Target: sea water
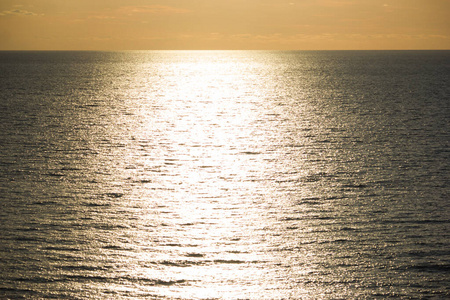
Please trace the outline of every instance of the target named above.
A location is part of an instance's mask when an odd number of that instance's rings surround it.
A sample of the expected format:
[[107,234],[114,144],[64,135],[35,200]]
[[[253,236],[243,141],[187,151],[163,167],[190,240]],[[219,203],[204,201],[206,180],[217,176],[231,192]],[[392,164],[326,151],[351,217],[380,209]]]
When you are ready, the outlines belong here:
[[0,52],[0,298],[13,299],[337,299],[409,298],[438,299],[450,297],[450,197],[449,190],[450,94],[450,51],[329,51],[289,52],[251,51],[152,51],[148,52]]

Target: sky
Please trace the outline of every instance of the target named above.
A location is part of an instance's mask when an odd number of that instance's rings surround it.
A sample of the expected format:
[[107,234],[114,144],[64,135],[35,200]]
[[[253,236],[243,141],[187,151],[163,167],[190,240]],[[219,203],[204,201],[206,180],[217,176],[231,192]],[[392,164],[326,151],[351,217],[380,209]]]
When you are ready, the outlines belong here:
[[421,49],[450,49],[450,0],[0,0],[0,50],[181,50],[226,50],[231,49],[280,50]]

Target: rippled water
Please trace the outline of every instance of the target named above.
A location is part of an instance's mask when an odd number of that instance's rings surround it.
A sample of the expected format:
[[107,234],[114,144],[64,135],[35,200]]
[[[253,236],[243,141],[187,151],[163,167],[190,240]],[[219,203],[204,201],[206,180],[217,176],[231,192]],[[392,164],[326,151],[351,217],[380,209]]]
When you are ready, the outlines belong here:
[[281,299],[450,298],[450,241],[449,153],[450,51],[341,52],[190,52],[0,52],[0,135],[1,141],[0,172],[0,298],[116,299],[137,298],[212,299]]

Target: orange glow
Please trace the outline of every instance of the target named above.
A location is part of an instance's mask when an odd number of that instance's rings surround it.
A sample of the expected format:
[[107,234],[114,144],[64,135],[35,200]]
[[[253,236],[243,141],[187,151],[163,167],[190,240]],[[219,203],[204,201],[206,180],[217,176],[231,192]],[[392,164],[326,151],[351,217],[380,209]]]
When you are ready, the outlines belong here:
[[95,50],[180,49],[273,49],[278,50],[363,49],[450,49],[450,22],[448,16],[450,1],[446,0],[262,0],[97,0],[41,0],[3,0],[0,4],[0,50]]

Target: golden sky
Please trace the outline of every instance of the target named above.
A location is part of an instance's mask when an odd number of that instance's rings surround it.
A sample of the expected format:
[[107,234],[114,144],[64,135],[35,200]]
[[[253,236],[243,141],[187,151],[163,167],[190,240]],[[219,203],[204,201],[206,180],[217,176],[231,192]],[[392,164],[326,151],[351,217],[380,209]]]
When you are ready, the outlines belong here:
[[450,0],[0,0],[0,50],[125,50],[180,49],[260,49],[305,50],[338,49],[450,49]]

